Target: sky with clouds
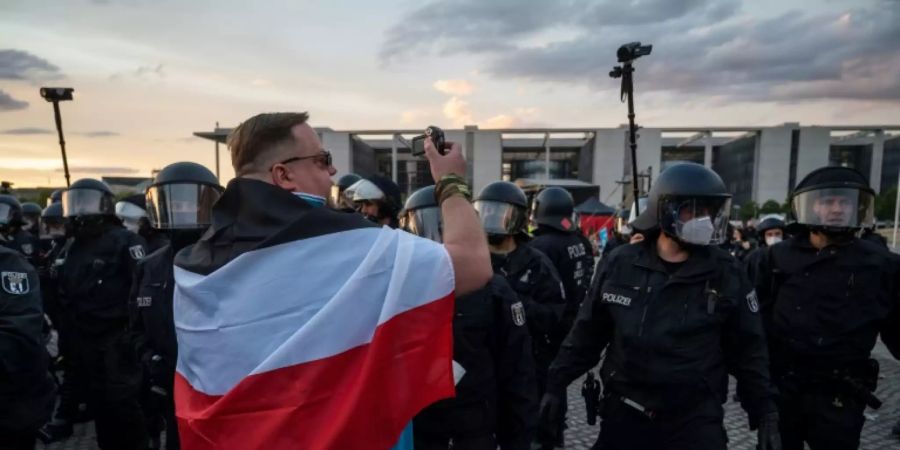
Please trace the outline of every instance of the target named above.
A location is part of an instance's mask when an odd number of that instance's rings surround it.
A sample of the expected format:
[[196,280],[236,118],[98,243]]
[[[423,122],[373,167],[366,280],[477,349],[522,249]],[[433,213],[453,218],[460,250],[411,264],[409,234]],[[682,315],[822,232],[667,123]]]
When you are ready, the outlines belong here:
[[[213,143],[192,136],[192,132],[233,125],[258,112],[309,110],[313,125],[337,129],[418,128],[432,123],[449,128],[475,124],[482,128],[536,126],[579,127],[614,127],[626,120],[624,106],[618,102],[618,83],[607,76],[619,44],[636,40],[654,44],[653,54],[638,61],[636,79],[638,121],[645,126],[820,124],[900,123],[900,0],[511,0],[261,1],[75,0],[63,2],[3,0],[0,4],[0,178],[24,186],[64,184],[51,106],[39,97],[38,87],[52,85],[75,87],[75,101],[61,104],[72,176],[145,176],[171,162],[188,159],[213,167]],[[227,155],[223,153],[223,178],[232,177]]]

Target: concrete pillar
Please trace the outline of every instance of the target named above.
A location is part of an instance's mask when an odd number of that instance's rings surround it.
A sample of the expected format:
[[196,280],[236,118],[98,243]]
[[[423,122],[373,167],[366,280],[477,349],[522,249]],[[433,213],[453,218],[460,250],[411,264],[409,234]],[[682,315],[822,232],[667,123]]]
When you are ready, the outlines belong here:
[[826,128],[814,127],[801,127],[800,131],[796,171],[796,179],[797,183],[814,170],[828,165],[831,140],[830,135],[830,130]]
[[712,139],[712,135],[711,131],[706,131],[704,141],[705,148],[704,149],[704,166],[711,169],[712,168],[713,148]]
[[600,200],[612,206],[619,204],[622,199],[621,187],[616,182],[622,180],[625,173],[625,149],[623,145],[626,132],[622,128],[616,129],[601,129],[596,131],[594,142],[592,183],[600,186]]
[[336,132],[328,130],[323,130],[320,135],[323,147],[332,153],[333,164],[337,172],[335,179],[347,173],[353,172],[352,161],[350,134],[343,132]]
[[472,177],[473,192],[476,193],[489,183],[500,180],[502,175],[502,146],[501,133],[489,131],[473,131],[472,168],[473,172]]
[[[661,130],[657,129],[647,128],[638,130],[639,137],[637,141],[638,146],[637,151],[638,173],[646,173],[648,167],[652,167],[651,187],[661,171],[661,151],[662,143]],[[628,150],[625,157],[630,158],[630,147],[625,146]]]
[[770,199],[783,204],[789,193],[790,158],[792,128],[781,126],[779,127],[763,128],[759,134],[755,161],[753,195],[753,200],[761,205]]
[[869,181],[870,179],[870,186],[874,189],[876,193],[880,193],[883,164],[885,135],[883,130],[878,130],[874,132],[872,147],[871,167]]

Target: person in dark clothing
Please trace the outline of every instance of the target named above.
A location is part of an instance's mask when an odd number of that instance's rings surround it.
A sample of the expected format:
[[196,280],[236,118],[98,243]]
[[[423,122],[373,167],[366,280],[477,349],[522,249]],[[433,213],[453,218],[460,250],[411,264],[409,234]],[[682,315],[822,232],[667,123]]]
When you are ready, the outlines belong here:
[[900,307],[898,299],[898,257],[882,246],[857,238],[854,233],[873,222],[874,194],[865,177],[852,168],[827,167],[813,171],[798,184],[791,198],[793,223],[789,228],[795,236],[768,248],[760,264],[756,283],[770,344],[772,375],[780,391],[779,406],[784,449],[802,450],[805,442],[812,449],[855,449],[859,447],[866,405],[877,407],[879,402],[874,396],[878,375],[878,362],[870,357],[878,335],[896,358],[900,356]]
[[14,196],[6,194],[0,194],[0,246],[16,251],[25,257],[30,264],[34,265],[38,252],[38,242],[35,236],[23,229],[25,223],[22,206]]
[[759,247],[750,252],[743,260],[744,266],[750,281],[755,284],[760,262],[764,256],[767,248],[781,242],[785,237],[785,230],[786,226],[783,220],[777,217],[768,217],[759,222],[756,228],[758,235]]
[[372,222],[394,228],[398,228],[398,215],[402,206],[400,189],[396,183],[385,177],[375,175],[360,180],[346,189],[345,196],[351,200],[356,210]]
[[33,267],[20,254],[0,246],[0,406],[0,448],[14,450],[29,450],[34,448],[38,429],[51,415],[55,397],[55,384],[48,370],[49,357],[43,345],[42,333],[43,317],[38,276]]
[[40,226],[41,222],[42,208],[37,203],[31,202],[26,202],[22,204],[23,223],[21,229],[31,234],[34,239],[39,239]]
[[743,406],[750,416],[751,428],[758,428],[759,449],[779,449],[775,392],[768,376],[767,349],[756,296],[739,263],[716,246],[724,237],[731,197],[720,177],[699,164],[686,163],[673,165],[661,173],[651,189],[648,205],[632,225],[646,237],[641,243],[622,246],[602,261],[573,327],[550,368],[547,392],[541,402],[539,434],[543,443],[552,443],[565,387],[599,362],[605,348],[606,354],[601,371],[603,385],[602,428],[595,448],[609,449],[726,449],[726,439],[723,422],[729,372],[737,378]]
[[154,231],[168,236],[166,245],[149,254],[138,263],[131,297],[130,316],[132,338],[145,376],[142,404],[147,419],[150,448],[159,448],[159,436],[162,430],[166,430],[166,450],[179,449],[177,424],[174,413],[173,384],[177,359],[177,345],[173,317],[174,276],[173,269],[174,255],[180,250],[196,242],[210,224],[212,207],[223,191],[214,174],[204,166],[191,162],[179,162],[169,165],[160,171],[147,191],[148,220]]
[[[494,450],[529,449],[533,438],[537,407],[534,365],[531,353],[531,339],[527,329],[524,307],[503,277],[495,275],[488,285],[479,290],[456,299],[453,325],[455,367],[462,374],[457,383],[455,398],[440,401],[428,407],[415,417],[413,428],[416,450]],[[428,186],[413,193],[407,200],[401,219],[403,229],[419,236],[442,242],[442,225],[440,209],[434,196],[434,186]]]
[[527,199],[523,191],[511,182],[499,181],[486,185],[475,199],[474,205],[487,235],[494,273],[504,277],[523,303],[526,314],[528,328],[531,335],[539,399],[545,390],[547,369],[557,352],[559,343],[555,338],[560,326],[566,306],[565,290],[558,274],[552,263],[546,255],[529,245],[525,232]]
[[146,242],[146,252],[148,255],[165,246],[169,243],[165,233],[160,233],[152,227],[148,219],[145,195],[141,194],[137,194],[128,197],[116,203],[115,207],[116,211],[116,215],[122,222],[126,229],[141,236]]
[[871,242],[876,244],[881,245],[887,248],[888,244],[887,239],[882,235],[877,232],[874,226],[863,228],[860,234],[860,239],[867,240]]
[[75,356],[72,369],[88,384],[87,407],[94,417],[99,447],[103,449],[137,449],[146,447],[146,433],[138,401],[141,376],[140,366],[126,338],[128,322],[128,300],[135,268],[138,261],[146,255],[143,238],[124,229],[114,214],[114,199],[111,191],[105,183],[90,178],[75,181],[62,195],[64,216],[73,223],[73,240],[66,248],[63,260],[58,267],[60,300]]

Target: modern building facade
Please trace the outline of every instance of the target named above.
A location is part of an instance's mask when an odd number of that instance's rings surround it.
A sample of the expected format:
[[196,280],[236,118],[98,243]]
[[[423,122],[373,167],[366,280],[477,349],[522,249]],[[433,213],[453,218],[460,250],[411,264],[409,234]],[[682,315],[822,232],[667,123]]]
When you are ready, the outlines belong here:
[[[896,186],[900,162],[900,125],[844,126],[802,126],[796,122],[768,127],[677,127],[643,128],[639,131],[637,162],[642,189],[647,190],[661,170],[678,161],[690,161],[703,164],[719,173],[733,194],[735,206],[752,200],[760,204],[770,200],[785,202],[791,188],[811,170],[828,165],[852,166],[867,176],[876,192]],[[462,129],[445,130],[447,139],[461,144],[468,161],[468,176],[476,191],[490,182],[501,179],[578,180],[586,184],[600,186],[600,200],[611,205],[622,203],[631,191],[631,163],[627,139],[627,127],[607,128],[485,129],[468,126]],[[354,172],[363,176],[376,173],[393,178],[405,193],[433,183],[425,160],[411,156],[407,141],[422,130],[339,130],[316,128],[324,147],[332,152],[338,173]],[[224,143],[230,129],[218,128],[211,132],[195,132],[196,136]]]

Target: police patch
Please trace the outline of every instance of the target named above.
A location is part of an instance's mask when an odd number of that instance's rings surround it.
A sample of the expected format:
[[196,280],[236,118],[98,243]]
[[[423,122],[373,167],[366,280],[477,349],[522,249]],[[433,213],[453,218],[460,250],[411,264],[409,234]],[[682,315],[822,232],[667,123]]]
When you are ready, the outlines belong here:
[[516,326],[524,326],[526,322],[526,317],[524,308],[523,303],[520,301],[511,305],[511,310],[513,322]]
[[136,298],[137,306],[140,307],[150,307],[152,304],[152,297],[148,296],[142,296]]
[[22,295],[27,294],[30,290],[29,279],[28,281],[27,273],[21,272],[0,272],[0,282],[4,291],[10,294],[17,295]]
[[129,247],[129,251],[130,255],[133,259],[138,260],[142,259],[145,255],[145,253],[144,249],[142,245],[137,245]]
[[628,307],[631,303],[632,299],[623,295],[611,293],[603,292],[601,298],[601,303],[607,303],[616,304]]
[[757,295],[754,289],[746,296],[748,307],[751,312],[755,313],[759,312],[759,305]]

